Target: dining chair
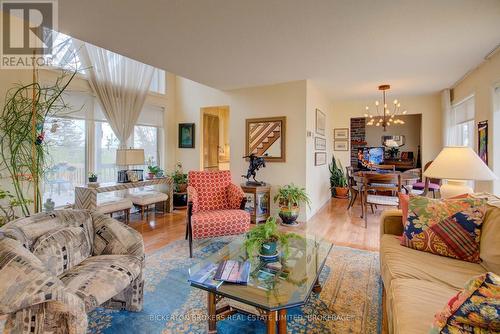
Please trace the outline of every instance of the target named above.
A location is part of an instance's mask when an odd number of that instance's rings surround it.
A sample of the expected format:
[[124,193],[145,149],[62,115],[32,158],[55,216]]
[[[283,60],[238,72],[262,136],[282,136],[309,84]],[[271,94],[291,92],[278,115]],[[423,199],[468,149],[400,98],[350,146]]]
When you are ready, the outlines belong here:
[[[348,182],[348,185],[350,193],[351,194],[349,203],[347,209],[349,209],[353,206],[358,195],[361,191],[362,187],[362,185],[357,183],[353,177],[354,169],[352,166],[346,166],[346,174]],[[361,205],[362,207],[362,197],[360,194]]]
[[[368,217],[367,208],[369,204],[374,214],[373,205],[390,206],[394,206],[399,207],[399,199],[397,194],[401,191],[401,174],[372,174],[368,173],[364,175],[363,193],[365,228],[367,227],[367,215]],[[385,193],[382,195],[377,193],[380,192]],[[390,196],[386,194],[390,192]]]
[[[419,191],[422,191],[422,196],[426,196],[429,191],[431,191],[433,195],[433,198],[436,198],[436,193],[439,192],[440,188],[441,180],[437,179],[423,178],[422,176],[422,180],[412,185],[412,189]],[[424,167],[423,171],[425,172],[426,169],[432,164],[433,160],[431,160],[424,165]]]
[[405,171],[404,170],[403,175],[413,176],[412,177],[417,181],[412,184],[403,184],[402,187],[408,194],[421,195],[422,195],[424,191],[422,190],[413,189],[413,185],[416,184],[421,181],[421,176],[422,173],[420,168],[413,168]]

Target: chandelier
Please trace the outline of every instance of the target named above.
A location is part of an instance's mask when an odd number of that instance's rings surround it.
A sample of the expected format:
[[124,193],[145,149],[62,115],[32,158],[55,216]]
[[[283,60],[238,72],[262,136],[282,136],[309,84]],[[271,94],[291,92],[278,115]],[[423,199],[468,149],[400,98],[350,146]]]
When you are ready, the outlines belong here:
[[386,101],[386,91],[390,89],[390,84],[379,85],[378,89],[383,92],[383,96],[382,107],[377,99],[375,102],[375,113],[371,113],[369,106],[365,106],[365,112],[364,116],[369,119],[366,125],[375,126],[382,126],[385,132],[388,126],[393,125],[402,124],[406,123],[397,116],[404,115],[408,112],[405,110],[401,112],[401,104],[396,98],[393,102],[392,110],[388,105]]

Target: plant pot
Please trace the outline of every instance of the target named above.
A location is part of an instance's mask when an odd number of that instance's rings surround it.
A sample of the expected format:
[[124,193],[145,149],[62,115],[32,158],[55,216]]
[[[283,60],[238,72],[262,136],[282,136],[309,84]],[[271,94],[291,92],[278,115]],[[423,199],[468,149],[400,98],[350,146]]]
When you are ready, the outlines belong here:
[[173,196],[173,203],[174,207],[186,207],[187,205],[187,194],[185,193],[174,193]]
[[277,241],[266,241],[268,242],[263,242],[261,246],[260,254],[264,256],[271,256],[276,255],[277,251]]
[[97,182],[97,177],[89,177],[88,180],[90,182]]
[[282,220],[283,224],[291,225],[295,225],[300,212],[300,207],[296,206],[290,208],[286,206],[284,206],[280,208],[279,216]]
[[335,187],[335,197],[343,199],[348,198],[348,196],[349,188],[345,187]]
[[148,172],[148,179],[150,179],[150,180],[154,178],[155,174],[150,172]]
[[179,193],[181,193],[186,192],[187,188],[188,185],[186,184],[178,184],[177,187]]

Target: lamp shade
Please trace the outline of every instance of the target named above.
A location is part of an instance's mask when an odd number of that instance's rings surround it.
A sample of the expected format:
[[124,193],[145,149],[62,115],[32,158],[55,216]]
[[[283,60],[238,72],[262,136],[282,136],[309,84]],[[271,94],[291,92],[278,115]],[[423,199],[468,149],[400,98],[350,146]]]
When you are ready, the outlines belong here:
[[144,165],[145,161],[144,149],[134,149],[130,148],[128,149],[117,149],[116,154],[116,164],[125,166],[128,165]]
[[498,179],[497,177],[472,149],[469,147],[444,147],[443,149],[424,173],[424,176],[431,178],[441,179],[466,180],[485,181]]

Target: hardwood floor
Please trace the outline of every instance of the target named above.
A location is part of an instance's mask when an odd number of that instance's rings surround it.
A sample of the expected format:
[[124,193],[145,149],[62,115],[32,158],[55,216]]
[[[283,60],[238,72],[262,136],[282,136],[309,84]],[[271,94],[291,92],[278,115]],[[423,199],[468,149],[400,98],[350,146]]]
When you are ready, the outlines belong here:
[[[360,218],[361,208],[358,201],[351,210],[347,210],[348,201],[340,199],[331,199],[326,205],[321,208],[319,212],[306,223],[302,223],[296,227],[283,227],[291,231],[302,231],[316,235],[332,242],[337,245],[375,251],[379,250],[379,223],[380,213],[384,210],[380,208],[373,214],[369,213],[368,220],[368,227],[364,228],[364,220]],[[131,220],[130,225],[142,234],[144,239],[146,251],[147,253],[152,252],[162,247],[175,240],[183,240],[185,236],[186,210],[176,210],[172,213],[168,214],[154,213],[150,211],[148,219],[140,220],[139,214],[131,214]]]

